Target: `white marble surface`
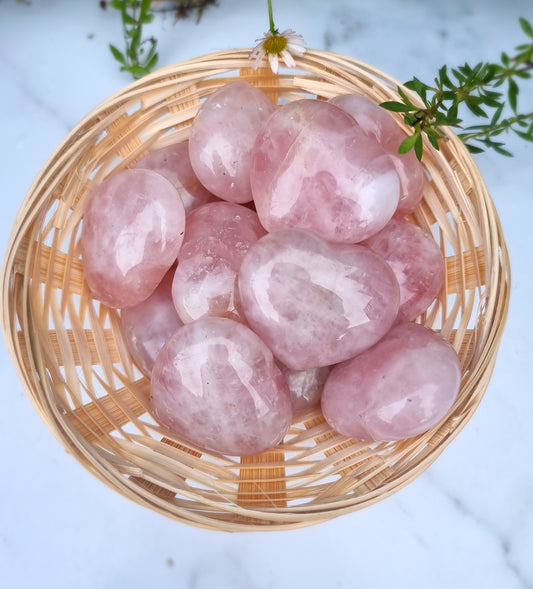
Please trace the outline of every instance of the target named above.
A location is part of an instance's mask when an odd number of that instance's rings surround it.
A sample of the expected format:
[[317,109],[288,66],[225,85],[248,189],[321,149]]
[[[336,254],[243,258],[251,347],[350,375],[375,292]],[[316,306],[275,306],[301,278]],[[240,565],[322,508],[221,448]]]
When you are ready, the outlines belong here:
[[[487,153],[476,157],[500,213],[511,256],[513,283],[510,313],[494,376],[480,408],[463,432],[428,471],[399,493],[373,507],[318,526],[297,531],[231,535],[183,526],[134,504],[104,486],[66,454],[35,413],[18,380],[4,344],[0,344],[1,395],[0,450],[3,459],[0,488],[0,576],[3,587],[75,588],[79,589],[169,587],[177,589],[234,588],[259,589],[291,587],[338,588],[524,589],[533,587],[533,430],[531,294],[533,290],[531,261],[533,204],[533,145],[512,140],[513,160]],[[0,0],[0,172],[1,186],[0,246],[3,253],[20,203],[41,166],[72,126],[97,104],[131,80],[119,72],[106,49],[109,42],[120,44],[120,23],[115,12],[100,10],[98,1],[32,0],[30,5]],[[414,75],[430,80],[439,66],[498,57],[500,50],[511,50],[519,40],[518,16],[533,18],[533,0],[388,0],[358,1],[279,0],[274,7],[279,28],[295,27],[313,48],[328,49],[365,60],[403,81]],[[191,20],[175,24],[171,15],[154,23],[162,65],[218,49],[250,45],[267,27],[266,1],[219,0],[219,6],[208,10],[198,26]],[[533,107],[532,84],[523,100]]]

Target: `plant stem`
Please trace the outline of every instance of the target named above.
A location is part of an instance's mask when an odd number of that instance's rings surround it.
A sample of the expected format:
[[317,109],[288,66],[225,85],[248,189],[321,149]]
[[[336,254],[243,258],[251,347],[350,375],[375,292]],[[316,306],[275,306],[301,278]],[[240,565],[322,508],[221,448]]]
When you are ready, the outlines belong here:
[[267,0],[268,7],[269,23],[269,29],[272,34],[272,35],[276,35],[279,33],[275,26],[273,17],[273,13],[272,4],[271,0]]

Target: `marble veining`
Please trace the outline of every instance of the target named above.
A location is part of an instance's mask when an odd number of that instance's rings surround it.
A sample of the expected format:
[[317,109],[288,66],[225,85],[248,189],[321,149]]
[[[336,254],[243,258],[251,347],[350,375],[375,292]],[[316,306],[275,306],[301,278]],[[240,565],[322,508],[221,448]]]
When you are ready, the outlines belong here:
[[[293,587],[348,589],[451,589],[533,589],[533,467],[531,462],[533,402],[531,393],[533,333],[530,298],[533,287],[530,222],[533,217],[532,170],[533,146],[509,137],[514,159],[485,153],[475,158],[498,209],[511,258],[513,281],[510,313],[491,384],[475,416],[432,466],[405,489],[371,507],[311,528],[278,533],[226,534],[202,530],[177,523],[138,506],[104,486],[60,447],[26,398],[4,344],[0,341],[1,400],[0,447],[3,456],[0,513],[0,568],[3,586],[20,588],[139,589],[150,587],[181,589],[263,589]],[[39,2],[0,1],[0,55],[2,140],[0,144],[0,176],[3,182],[0,240],[4,249],[25,194],[44,162],[67,132],[93,108],[132,80],[113,63],[107,44],[122,42],[118,15],[95,0]],[[304,36],[309,46],[345,54],[367,62],[402,82],[415,75],[429,82],[440,66],[497,58],[502,50],[510,51],[522,40],[517,17],[533,18],[532,0],[450,0],[446,2],[379,0],[371,2],[304,0],[273,1],[278,28],[292,28]],[[174,22],[170,15],[156,19],[149,32],[159,38],[160,66],[219,49],[250,46],[269,27],[265,1],[219,0],[218,6],[209,8],[198,25],[191,19]],[[531,85],[518,99],[533,109]]]

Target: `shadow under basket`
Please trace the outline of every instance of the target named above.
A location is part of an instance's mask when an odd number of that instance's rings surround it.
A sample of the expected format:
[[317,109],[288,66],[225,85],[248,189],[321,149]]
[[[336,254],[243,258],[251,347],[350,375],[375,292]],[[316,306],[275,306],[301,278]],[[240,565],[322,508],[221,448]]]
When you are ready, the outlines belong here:
[[438,152],[426,144],[423,162],[427,177],[424,198],[410,219],[435,237],[446,259],[446,280],[440,296],[419,321],[441,333],[460,355],[463,377],[459,396],[445,419],[437,427],[413,439],[391,443],[366,443],[340,435],[327,426],[318,408],[295,420],[281,445],[261,455],[244,458],[209,454],[172,435],[154,420],[150,411],[150,384],[131,359],[120,327],[119,313],[95,301],[86,287],[80,253],[81,221],[90,190],[110,174],[132,166],[150,151],[186,139],[195,114],[206,97],[227,82],[239,78],[257,86],[279,103],[305,98],[328,99],[340,93],[359,93],[378,102],[397,99],[396,80],[356,60],[327,52],[309,51],[297,60],[296,69],[274,75],[266,68],[253,71],[245,49],[211,54],[163,68],[124,88],[87,115],[57,148],[35,180],[20,209],[7,250],[2,275],[3,328],[8,348],[26,391],[39,415],[70,454],[102,481],[131,500],[181,522],[211,529],[230,531],[289,529],[314,524],[369,506],[401,489],[424,471],[463,428],[478,407],[492,374],[509,304],[510,280],[508,256],[497,213],[474,161],[458,138],[451,133]]

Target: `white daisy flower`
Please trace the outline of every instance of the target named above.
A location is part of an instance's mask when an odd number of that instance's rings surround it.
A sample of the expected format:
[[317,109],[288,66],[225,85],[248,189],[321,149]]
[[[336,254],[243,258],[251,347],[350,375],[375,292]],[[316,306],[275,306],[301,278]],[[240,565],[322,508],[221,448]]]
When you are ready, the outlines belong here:
[[256,59],[252,68],[257,69],[265,56],[267,56],[269,61],[270,66],[274,74],[278,73],[280,57],[286,66],[291,68],[295,67],[295,63],[293,55],[302,56],[306,50],[305,42],[302,36],[296,33],[291,29],[287,29],[281,33],[269,31],[264,34],[262,38],[256,40],[257,44],[249,54],[249,59]]

